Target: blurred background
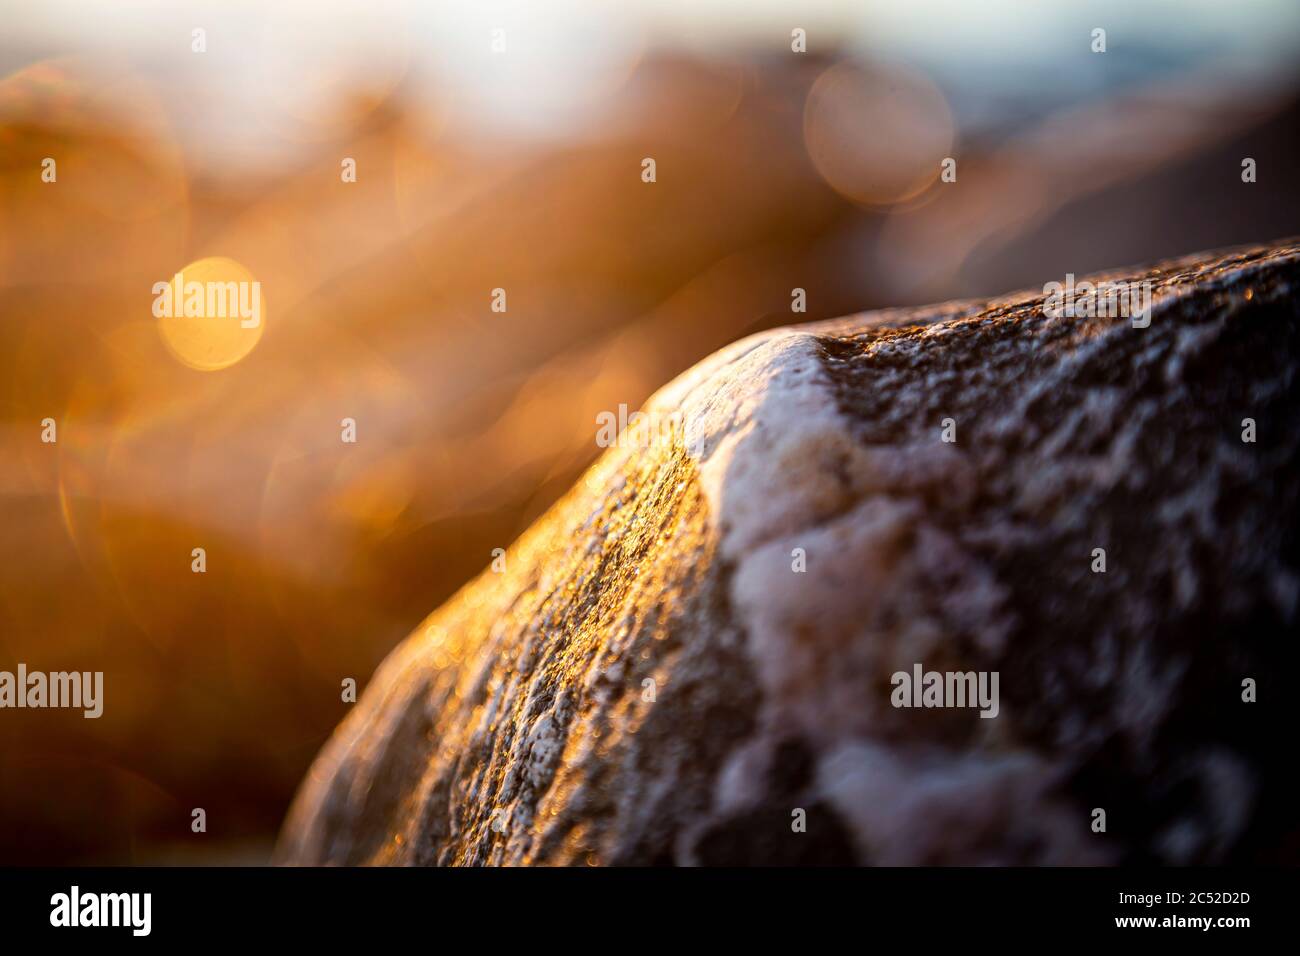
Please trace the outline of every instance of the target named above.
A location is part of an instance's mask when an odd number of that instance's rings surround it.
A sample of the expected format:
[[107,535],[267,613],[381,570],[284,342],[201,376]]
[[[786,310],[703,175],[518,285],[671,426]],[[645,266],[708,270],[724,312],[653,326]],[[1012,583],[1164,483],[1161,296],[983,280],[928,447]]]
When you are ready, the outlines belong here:
[[[105,716],[85,721],[79,711],[0,710],[0,863],[263,863],[290,798],[314,754],[346,711],[340,681],[364,683],[383,655],[552,503],[596,456],[596,414],[639,404],[672,376],[723,344],[760,329],[878,307],[1001,293],[1092,270],[1300,232],[1300,6],[1292,0],[1141,2],[649,0],[525,2],[0,0],[0,669],[105,671]],[[152,284],[209,255],[231,258],[263,285],[265,333],[246,356],[219,371],[199,371],[176,360],[151,312]],[[207,549],[207,573],[191,573],[192,548]],[[58,421],[58,444],[40,442],[45,417]],[[1258,183],[1241,182],[1243,158],[1258,161]],[[806,289],[807,313],[791,313],[792,289]],[[345,417],[357,420],[357,443],[339,441]],[[207,833],[190,831],[194,807],[207,810]],[[57,159],[57,183],[41,181],[45,157]],[[939,180],[947,157],[957,159],[957,182]],[[494,288],[507,290],[507,311],[491,310]],[[655,159],[656,182],[642,182],[642,159]],[[1106,53],[1093,53],[1093,29],[1106,30]]]

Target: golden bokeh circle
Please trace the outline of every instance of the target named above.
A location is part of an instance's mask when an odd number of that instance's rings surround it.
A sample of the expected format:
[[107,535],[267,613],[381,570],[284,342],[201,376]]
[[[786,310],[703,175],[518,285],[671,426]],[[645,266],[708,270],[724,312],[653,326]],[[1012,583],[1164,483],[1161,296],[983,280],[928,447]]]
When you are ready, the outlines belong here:
[[223,257],[207,257],[188,264],[166,282],[167,290],[154,285],[153,311],[164,343],[175,358],[188,367],[203,371],[214,371],[230,367],[246,357],[262,338],[266,323],[266,301],[260,285],[249,270],[234,260]]

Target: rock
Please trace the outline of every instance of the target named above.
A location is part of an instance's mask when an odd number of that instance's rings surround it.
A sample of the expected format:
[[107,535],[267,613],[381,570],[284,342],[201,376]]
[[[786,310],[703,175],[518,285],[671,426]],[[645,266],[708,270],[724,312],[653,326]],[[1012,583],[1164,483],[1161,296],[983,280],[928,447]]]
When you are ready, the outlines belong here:
[[[1151,281],[1155,299],[1148,328],[1118,317],[1045,317],[1042,292],[874,313],[752,336],[706,359],[650,399],[648,416],[507,552],[505,573],[484,572],[433,615],[384,662],[303,783],[283,832],[278,858],[300,864],[991,864],[1222,863],[1296,858],[1297,795],[1288,766],[1293,724],[1284,704],[1296,661],[1300,428],[1300,243],[1200,255],[1094,279]],[[997,716],[968,707],[894,707],[899,678],[919,664],[931,671],[999,675]],[[1256,681],[1258,703],[1243,701],[1245,680]],[[1248,417],[1258,440],[1242,441]]]

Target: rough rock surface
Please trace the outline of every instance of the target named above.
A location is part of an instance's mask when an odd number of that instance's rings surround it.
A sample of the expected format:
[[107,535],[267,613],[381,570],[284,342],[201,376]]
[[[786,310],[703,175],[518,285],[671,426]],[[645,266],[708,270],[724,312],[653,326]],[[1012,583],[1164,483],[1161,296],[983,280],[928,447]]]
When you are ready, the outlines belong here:
[[[383,664],[304,782],[281,837],[280,859],[305,864],[1193,863],[1296,859],[1300,833],[1288,688],[1294,676],[1300,573],[1296,520],[1300,470],[1300,242],[1187,257],[1108,277],[1153,281],[1156,301],[1147,329],[1120,318],[1047,318],[1041,291],[911,310],[892,310],[754,335],[712,356],[659,392],[646,406],[656,427],[608,451],[577,486],[509,550],[505,573],[485,572],[436,612]],[[999,672],[1001,710],[992,720],[971,709],[895,709],[890,676],[920,663],[928,670]],[[1243,679],[1258,682],[1259,703],[1242,702]],[[1107,832],[1092,832],[1093,807],[1107,811]],[[1243,418],[1256,420],[1257,442],[1242,442]],[[1091,570],[1096,547],[1106,549],[1106,573]],[[940,438],[946,418],[955,421],[956,443]],[[795,548],[806,554],[806,573],[792,571]],[[791,827],[796,809],[805,811],[806,832]]]

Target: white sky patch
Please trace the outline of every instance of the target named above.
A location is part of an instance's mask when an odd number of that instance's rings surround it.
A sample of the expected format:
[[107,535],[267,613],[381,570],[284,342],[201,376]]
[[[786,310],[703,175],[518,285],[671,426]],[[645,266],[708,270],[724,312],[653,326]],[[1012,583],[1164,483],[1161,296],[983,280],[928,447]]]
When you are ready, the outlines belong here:
[[[355,75],[360,85],[399,65],[410,90],[429,96],[444,119],[519,136],[568,138],[602,113],[640,56],[659,48],[718,58],[738,50],[789,56],[791,28],[805,28],[812,52],[858,53],[909,62],[934,74],[967,122],[998,113],[998,103],[1030,99],[1050,105],[1167,72],[1211,63],[1257,76],[1292,76],[1300,56],[1300,5],[1290,0],[1261,0],[1240,6],[1212,0],[1100,0],[1084,5],[1043,0],[922,0],[903,4],[881,0],[629,0],[614,5],[593,0],[417,2],[413,0],[320,0],[309,5],[261,0],[137,0],[45,0],[5,14],[0,75],[39,57],[86,53],[125,56],[132,66],[168,76],[171,96],[189,98],[181,117],[208,148],[248,163],[277,164],[291,155],[295,146],[265,135],[283,124],[278,112],[325,108],[333,86],[317,84],[318,68]],[[1098,25],[1108,32],[1107,70],[1061,69],[1061,63],[1087,64],[1089,32]],[[208,53],[192,54],[189,35],[196,26],[207,30]],[[492,52],[494,29],[505,30],[506,52]]]

